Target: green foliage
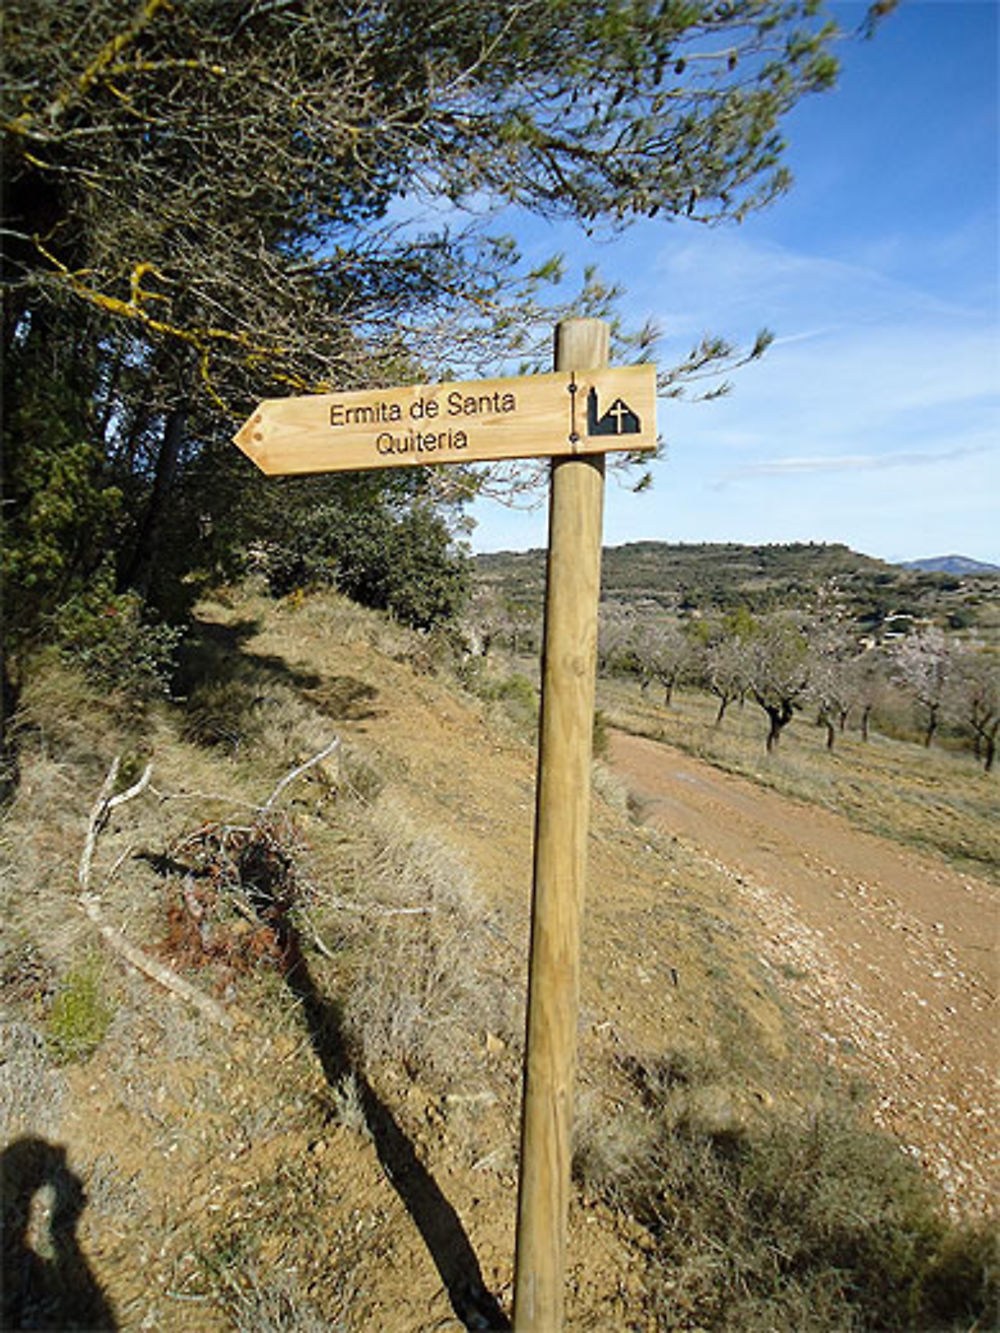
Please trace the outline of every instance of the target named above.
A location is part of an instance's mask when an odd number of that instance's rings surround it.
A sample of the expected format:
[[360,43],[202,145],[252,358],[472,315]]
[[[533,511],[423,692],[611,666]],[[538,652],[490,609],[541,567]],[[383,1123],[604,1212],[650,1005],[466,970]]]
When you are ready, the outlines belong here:
[[[990,574],[957,578],[942,574],[922,574],[863,555],[841,544],[795,543],[756,546],[731,543],[668,543],[644,541],[604,549],[602,560],[602,590],[605,600],[627,604],[655,605],[665,611],[697,610],[704,614],[715,612],[752,619],[775,609],[808,609],[821,589],[834,584],[848,615],[874,634],[886,630],[886,618],[892,613],[944,621],[954,614],[965,625],[971,609],[984,597],[996,601],[998,580]],[[540,598],[544,572],[544,551],[482,555],[476,559],[477,573],[501,593],[514,590]],[[733,626],[744,637],[742,626]]]
[[122,495],[105,477],[102,452],[89,438],[87,400],[73,380],[73,367],[59,371],[63,356],[69,354],[69,345],[41,325],[10,356],[4,366],[5,411],[3,423],[4,501],[0,514],[0,565],[5,593],[4,644],[10,654],[37,639],[45,621],[67,597],[82,589],[101,561],[107,545],[112,543]]
[[489,703],[498,703],[519,729],[527,730],[536,726],[539,714],[539,701],[537,688],[528,678],[516,672],[509,674],[498,674],[489,669],[484,659],[471,658],[462,663],[457,672],[460,683],[475,696]]
[[[179,619],[199,586],[232,573],[238,549],[270,542],[275,587],[333,580],[352,596],[422,629],[455,616],[465,592],[464,566],[427,511],[394,511],[391,481],[368,491],[367,514],[341,512],[331,538],[286,519],[276,542],[261,511],[262,482],[231,446],[232,425],[263,397],[475,373],[517,359],[536,366],[555,320],[569,313],[609,314],[616,294],[590,273],[572,299],[549,291],[563,276],[559,260],[524,263],[509,239],[489,236],[486,221],[419,234],[389,215],[390,205],[417,194],[474,205],[515,202],[537,212],[615,228],[643,215],[743,218],[787,187],[779,125],[799,99],[832,83],[834,31],[810,0],[766,0],[720,6],[613,0],[579,8],[554,0],[512,7],[507,0],[389,1],[356,14],[353,7],[210,0],[194,5],[147,4],[126,12],[116,0],[10,1],[4,8],[3,169],[5,398],[11,425],[5,514],[10,643],[32,639],[110,556],[118,589],[133,588],[166,618]],[[733,356],[724,340],[707,338],[663,380],[670,392]],[[452,485],[469,497],[477,483],[457,470]]]
[[285,541],[268,542],[262,560],[272,593],[283,596],[299,587],[331,585],[364,606],[387,611],[412,628],[427,629],[456,619],[468,594],[469,561],[454,544],[446,522],[426,505],[416,504],[399,512],[377,502],[363,508],[328,502],[305,516]]
[[92,682],[106,689],[116,690],[136,700],[150,699],[167,691],[174,664],[174,655],[183,631],[175,626],[153,623],[144,615],[143,602],[136,593],[116,593],[111,570],[107,563],[93,579],[67,597],[48,618],[46,624],[48,636],[68,662],[80,665]]
[[54,996],[47,1018],[46,1038],[54,1060],[61,1064],[86,1060],[102,1042],[115,1012],[104,993],[100,963],[94,959],[90,959],[68,973]]

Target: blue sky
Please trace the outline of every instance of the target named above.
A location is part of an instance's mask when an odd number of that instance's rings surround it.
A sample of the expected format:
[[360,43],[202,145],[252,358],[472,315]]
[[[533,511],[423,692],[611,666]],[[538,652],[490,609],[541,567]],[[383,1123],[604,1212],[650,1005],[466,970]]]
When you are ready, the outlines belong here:
[[[763,325],[777,338],[765,359],[736,373],[730,397],[703,405],[662,401],[658,417],[667,455],[653,466],[654,488],[637,496],[608,476],[604,533],[608,546],[643,539],[683,542],[839,541],[890,561],[955,552],[1000,564],[1000,315],[998,309],[998,73],[1000,5],[997,0],[905,0],[871,41],[845,44],[838,88],[801,104],[784,125],[795,182],[790,194],[740,226],[708,228],[689,223],[644,222],[610,241],[593,243],[573,227],[515,218],[514,228],[529,259],[561,250],[572,274],[591,261],[626,290],[622,308],[638,323],[651,317],[664,332],[656,354],[661,367],[677,362],[704,332],[748,344]],[[477,501],[471,545],[477,551],[539,547],[547,543],[545,504],[528,513]],[[862,3],[832,6],[843,27],[851,27],[865,12]]]

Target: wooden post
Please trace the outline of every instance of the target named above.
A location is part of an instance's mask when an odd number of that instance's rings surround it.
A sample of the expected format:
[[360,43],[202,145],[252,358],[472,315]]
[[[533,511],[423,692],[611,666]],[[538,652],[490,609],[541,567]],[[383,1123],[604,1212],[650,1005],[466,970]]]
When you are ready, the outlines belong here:
[[[556,458],[551,465],[549,538],[536,813],[531,939],[515,1273],[514,1326],[516,1333],[557,1333],[563,1326],[566,1236],[570,1179],[571,1136],[578,1019],[580,924],[584,894],[589,816],[604,475],[604,455]],[[588,370],[608,365],[608,324],[596,319],[575,319],[556,328],[555,370]]]

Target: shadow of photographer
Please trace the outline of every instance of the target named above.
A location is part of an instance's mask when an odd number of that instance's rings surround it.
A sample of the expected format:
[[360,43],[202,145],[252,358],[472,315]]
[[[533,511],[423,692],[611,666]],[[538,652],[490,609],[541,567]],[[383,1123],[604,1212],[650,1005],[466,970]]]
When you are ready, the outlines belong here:
[[[23,1137],[12,1142],[0,1155],[0,1205],[2,1212],[2,1325],[3,1329],[116,1330],[114,1311],[79,1247],[75,1230],[87,1200],[81,1181],[67,1166],[65,1148],[36,1137]],[[46,1190],[51,1192],[44,1227],[38,1227],[39,1206],[35,1197]]]

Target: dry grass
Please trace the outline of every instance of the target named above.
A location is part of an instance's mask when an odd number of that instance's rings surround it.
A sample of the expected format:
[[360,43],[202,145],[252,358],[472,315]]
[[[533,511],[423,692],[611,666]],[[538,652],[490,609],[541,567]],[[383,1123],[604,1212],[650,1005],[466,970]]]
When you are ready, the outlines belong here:
[[55,1067],[43,1031],[37,1026],[17,1017],[0,1017],[0,1048],[4,1052],[0,1064],[0,1143],[7,1144],[23,1134],[50,1134],[59,1127],[66,1081]]
[[364,958],[346,1000],[344,1017],[369,1063],[401,1062],[411,1076],[453,1087],[482,1067],[487,1032],[509,1045],[514,1041],[517,1005],[509,979],[498,958],[497,937],[501,929],[496,917],[479,897],[468,870],[441,841],[415,827],[385,800],[369,812],[369,859],[356,880],[357,904],[368,910],[353,917],[362,938],[354,940],[351,952]]
[[777,751],[765,754],[766,718],[756,705],[731,706],[720,727],[715,725],[717,701],[697,691],[679,691],[669,709],[646,700],[632,681],[601,680],[598,697],[610,723],[623,730],[664,741],[724,769],[745,776],[792,797],[819,804],[843,814],[863,828],[903,843],[936,851],[955,863],[995,878],[1000,874],[1000,829],[996,820],[997,774],[984,774],[971,756],[873,734],[866,744],[853,732],[838,737],[833,754],[825,748],[825,732],[800,715],[787,727]]
[[[224,959],[177,959],[197,984],[254,1015],[253,1033],[235,1038],[209,1030],[198,1016],[113,963],[102,976],[102,998],[111,1008],[95,1042],[56,1068],[45,1032],[56,998],[86,963],[95,939],[71,901],[87,815],[113,754],[125,753],[125,780],[153,753],[153,788],[118,812],[101,838],[92,874],[107,918],[148,949],[160,949],[168,933],[168,907],[186,882],[219,884],[218,867],[196,861],[192,839],[224,824],[252,829],[278,779],[327,743],[342,721],[364,722],[388,680],[405,707],[406,690],[445,689],[403,665],[419,649],[423,670],[434,670],[433,644],[333,595],[280,605],[233,591],[228,608],[203,609],[203,638],[189,650],[184,702],[158,704],[135,720],[60,667],[41,673],[26,691],[21,722],[21,786],[5,817],[7,945],[1,970],[0,1107],[8,1134],[60,1135],[80,1103],[89,1122],[73,1131],[88,1148],[76,1165],[92,1201],[83,1232],[124,1291],[123,1327],[271,1330],[362,1327],[368,1291],[403,1261],[400,1236],[413,1233],[370,1142],[368,1075],[414,1137],[422,1130],[456,1173],[468,1167],[490,1208],[510,1203],[520,1047],[523,961],[506,938],[515,931],[485,897],[451,841],[447,814],[433,828],[408,816],[406,763],[378,750],[360,727],[331,763],[293,783],[280,802],[281,843],[304,893],[288,908],[314,987],[351,1056],[340,1080],[328,1080],[306,1005],[279,965],[227,969]],[[648,1279],[667,1328],[737,1328],[712,1305],[717,1289],[736,1294],[748,1329],[865,1327],[842,1319],[840,1255],[823,1269],[822,1195],[805,1188],[811,1141],[801,1126],[785,1132],[747,1090],[792,1076],[756,1049],[763,1036],[743,1015],[742,940],[724,931],[693,868],[675,848],[669,865],[675,894],[645,928],[697,932],[699,976],[712,977],[717,1006],[697,1038],[727,1055],[710,1069],[650,1059],[606,1065],[589,1049],[577,1129],[576,1166],[579,1187],[638,1218],[655,1259]],[[716,761],[764,770],[758,719],[713,734],[707,704],[683,697],[675,714],[645,707],[635,690],[602,704],[616,725],[687,729]],[[805,788],[857,781],[862,804],[878,778],[888,791],[899,773],[821,752],[820,737],[795,727],[764,780]],[[527,723],[533,691],[526,679],[479,714],[509,729]],[[812,1218],[815,1259],[808,1282],[780,1267],[774,1249],[805,1245],[795,1215]],[[627,793],[600,763],[594,773],[602,820],[628,819]],[[974,770],[957,761],[973,784],[948,806],[969,839],[979,799]],[[796,1180],[785,1210],[754,1213],[772,1185]],[[848,1170],[850,1151],[822,1151],[826,1183]],[[241,914],[222,893],[217,921],[228,930]],[[730,1233],[745,1247],[740,1262],[722,1262]],[[643,856],[670,859],[650,832]],[[888,1214],[864,1212],[873,1235]],[[679,1014],[689,992],[687,972],[676,996]],[[247,896],[242,870],[230,887]],[[872,755],[897,753],[880,741]]]
[[583,1189],[627,1212],[646,1228],[651,1242],[647,1284],[659,1328],[764,1333],[777,1329],[822,1333],[872,1330],[960,1330],[993,1328],[1000,1292],[1000,1272],[993,1228],[986,1222],[957,1227],[945,1221],[940,1198],[914,1163],[887,1137],[861,1127],[854,1108],[829,1088],[817,1090],[810,1110],[792,1115],[765,1107],[749,1115],[726,1094],[732,1071],[722,1062],[684,1055],[618,1062],[632,1082],[632,1096],[619,1094],[612,1103],[592,1095],[578,1121],[573,1167]]

